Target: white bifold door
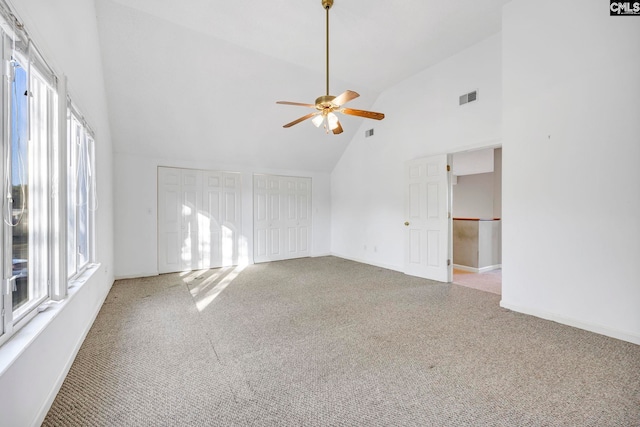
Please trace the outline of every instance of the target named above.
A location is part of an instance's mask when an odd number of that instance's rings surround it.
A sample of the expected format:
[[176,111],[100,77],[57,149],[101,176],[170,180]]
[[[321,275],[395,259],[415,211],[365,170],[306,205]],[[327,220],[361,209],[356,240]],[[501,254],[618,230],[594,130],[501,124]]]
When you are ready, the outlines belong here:
[[451,234],[449,176],[447,154],[409,161],[405,167],[405,274],[446,282],[451,282],[452,267],[450,260],[450,244]]
[[160,273],[220,267],[238,264],[241,234],[241,181],[239,173],[160,167],[158,171],[158,269]]
[[311,178],[292,177],[256,174],[254,178],[254,262],[264,262],[305,257],[310,256],[311,232]]

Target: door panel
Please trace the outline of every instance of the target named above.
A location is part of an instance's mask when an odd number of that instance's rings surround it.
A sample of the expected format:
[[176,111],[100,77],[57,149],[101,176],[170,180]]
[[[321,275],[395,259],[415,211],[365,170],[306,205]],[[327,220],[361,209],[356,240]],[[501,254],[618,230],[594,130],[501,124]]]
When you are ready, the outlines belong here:
[[273,260],[279,259],[280,254],[280,229],[274,228],[276,229],[272,228],[268,231],[270,231],[271,240],[270,253],[268,254]]
[[447,282],[451,280],[451,267],[448,261],[450,257],[450,220],[449,173],[447,169],[447,155],[440,155],[408,162],[405,166],[405,213],[407,219],[405,225],[405,273],[408,274],[440,281]]
[[257,229],[255,235],[254,243],[255,247],[255,257],[261,259],[267,258],[267,229]]
[[309,245],[308,247],[309,242],[308,239],[310,234],[310,230],[306,227],[303,226],[299,228],[298,239],[298,251],[301,253],[308,253],[309,251]]
[[410,247],[409,254],[409,262],[412,264],[419,264],[421,259],[421,246],[422,248],[421,239],[421,234],[420,230],[414,229],[409,229],[409,237],[410,241],[409,243]]
[[298,205],[298,219],[302,221],[307,220],[308,220],[309,214],[308,206],[310,205],[309,201],[309,197],[305,194],[303,194],[298,197],[297,201]]
[[294,227],[289,227],[287,230],[288,241],[287,244],[288,253],[293,254],[297,252],[297,229]]
[[180,232],[176,231],[177,232],[169,232],[165,234],[165,244],[164,259],[167,265],[176,266],[180,266]]
[[268,218],[272,221],[279,221],[280,219],[280,194],[276,193],[277,194],[269,194],[270,218]]

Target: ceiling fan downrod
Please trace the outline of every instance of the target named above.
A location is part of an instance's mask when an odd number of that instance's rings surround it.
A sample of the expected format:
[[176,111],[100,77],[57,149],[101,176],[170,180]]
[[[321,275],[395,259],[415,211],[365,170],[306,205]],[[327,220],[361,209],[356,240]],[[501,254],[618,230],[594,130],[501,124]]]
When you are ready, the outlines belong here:
[[329,9],[333,6],[334,0],[322,0],[322,5],[326,12],[326,96],[329,96],[330,92],[329,91]]

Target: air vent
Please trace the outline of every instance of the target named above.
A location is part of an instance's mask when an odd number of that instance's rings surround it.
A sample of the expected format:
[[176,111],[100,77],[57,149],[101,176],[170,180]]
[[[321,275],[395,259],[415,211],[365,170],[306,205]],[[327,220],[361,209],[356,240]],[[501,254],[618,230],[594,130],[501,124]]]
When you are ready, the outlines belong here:
[[461,105],[472,102],[477,100],[477,91],[474,91],[460,96],[459,99],[459,105]]
[[374,135],[374,129],[372,128],[373,129],[366,130],[365,133],[365,137],[370,137]]

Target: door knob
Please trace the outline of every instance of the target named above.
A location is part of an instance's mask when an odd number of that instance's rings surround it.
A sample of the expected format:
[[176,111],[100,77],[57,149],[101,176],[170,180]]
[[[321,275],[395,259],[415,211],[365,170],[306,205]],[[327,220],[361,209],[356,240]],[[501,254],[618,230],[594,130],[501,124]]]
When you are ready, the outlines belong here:
[[405,226],[409,226],[410,223],[407,221],[405,221],[404,224]]

